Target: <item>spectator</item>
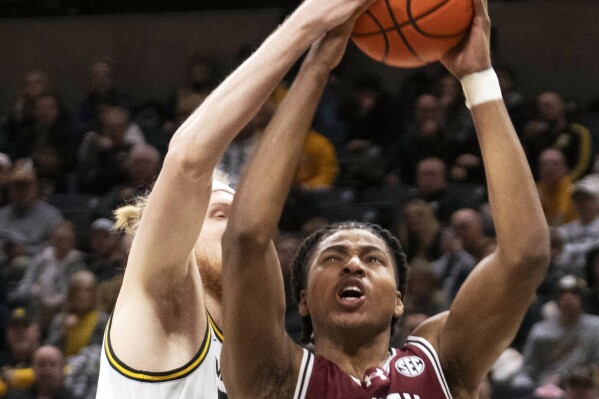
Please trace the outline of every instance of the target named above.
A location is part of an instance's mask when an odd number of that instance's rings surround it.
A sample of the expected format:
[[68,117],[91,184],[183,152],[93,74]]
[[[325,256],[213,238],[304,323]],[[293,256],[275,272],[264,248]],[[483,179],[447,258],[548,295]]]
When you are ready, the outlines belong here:
[[599,398],[599,372],[596,364],[590,364],[575,368],[575,369],[569,372],[564,382],[566,393],[565,399],[592,399]]
[[433,207],[422,199],[413,199],[405,204],[403,211],[404,216],[399,226],[397,237],[398,236],[405,252],[409,264],[415,259],[422,259],[430,262],[435,260],[442,256],[441,237],[441,226],[434,213]]
[[557,226],[567,223],[572,222],[577,216],[571,194],[572,188],[572,183],[568,171],[564,154],[558,150],[553,148],[549,148],[542,151],[539,157],[538,167],[539,167],[538,173],[539,177],[537,187],[543,208],[547,221],[550,226]]
[[438,220],[444,224],[448,223],[451,216],[457,210],[467,206],[467,200],[453,191],[451,186],[447,180],[447,168],[445,162],[439,158],[431,157],[420,160],[416,166],[416,189],[410,193],[411,197],[422,199],[431,205]]
[[123,164],[126,172],[127,180],[120,184],[114,187],[105,195],[100,199],[96,210],[97,216],[108,218],[112,216],[112,212],[120,206],[145,193],[155,180],[161,167],[161,156],[157,149],[145,143],[133,146],[129,151]]
[[8,184],[11,168],[12,170],[12,163],[8,155],[0,152],[0,207],[6,206],[9,202],[8,193]]
[[482,214],[472,209],[462,209],[455,212],[451,218],[451,228],[445,232],[443,239],[444,255],[434,262],[434,269],[443,283],[443,290],[450,299],[454,298],[457,292],[476,264],[493,251],[495,244],[495,240],[484,233]]
[[423,260],[419,259],[412,263],[410,267],[405,301],[404,306],[406,312],[411,314],[420,313],[427,315],[429,317],[437,314],[447,309],[446,297],[442,291],[439,280],[431,264]]
[[584,276],[589,288],[588,297],[589,312],[595,315],[599,315],[599,245],[595,245],[587,254],[585,269],[585,274]]
[[556,292],[557,307],[559,311],[557,315],[534,325],[526,341],[524,349],[524,365],[522,371],[522,377],[532,386],[538,386],[550,384],[558,384],[561,378],[565,376],[568,371],[576,367],[591,363],[597,364],[599,360],[599,317],[590,315],[583,312],[583,296],[586,285],[582,279],[568,274],[560,280]]
[[425,158],[439,158],[447,165],[453,163],[454,158],[453,149],[446,135],[442,109],[438,98],[430,94],[418,96],[414,111],[414,123],[403,133],[398,148],[394,152],[390,161],[395,163],[394,168],[403,184],[414,185],[416,173],[417,164]]
[[[163,126],[165,133],[172,134],[180,124],[178,120],[185,120],[189,114],[199,106],[196,99],[201,98],[200,103],[207,97],[215,86],[216,79],[214,62],[210,57],[200,54],[195,54],[192,57],[186,70],[185,82],[174,94],[171,99],[169,106],[169,119]],[[196,104],[191,110],[184,112],[184,115],[179,115],[181,105],[191,102]]]
[[89,245],[91,252],[86,258],[87,267],[95,276],[98,282],[97,293],[97,309],[107,313],[111,313],[115,305],[122,282],[127,255],[127,249],[123,240],[118,233],[113,228],[113,224],[111,220],[105,218],[101,218],[94,221],[90,226],[90,230]]
[[369,148],[376,147],[384,156],[389,157],[388,150],[395,141],[397,136],[393,131],[391,99],[389,93],[385,92],[379,77],[372,74],[363,74],[357,78],[352,88],[348,102],[342,106],[342,116],[346,126],[346,150],[351,151],[361,149],[367,152]]
[[490,237],[486,236],[484,229],[482,217],[479,212],[473,209],[462,209],[455,212],[451,218],[451,225],[457,237],[461,242],[463,248],[469,253],[479,262],[493,251],[495,247],[495,239]]
[[90,345],[80,350],[78,354],[70,357],[67,361],[67,367],[68,372],[65,378],[64,383],[65,387],[73,394],[74,399],[95,399],[96,395],[99,376],[99,372],[101,355],[101,345]]
[[397,122],[405,126],[413,120],[413,108],[417,98],[424,94],[429,94],[435,92],[441,77],[445,72],[441,64],[437,62],[428,64],[418,69],[410,76],[405,79],[396,95],[395,104]]
[[595,175],[589,175],[574,184],[571,195],[579,218],[574,221],[559,227],[560,233],[564,242],[564,249],[563,253],[564,261],[569,267],[569,272],[577,275],[583,277],[587,253],[591,248],[599,242],[599,176]]
[[314,131],[310,131],[306,137],[303,148],[301,157],[296,174],[295,183],[302,190],[325,189],[332,186],[339,169],[333,144],[324,136]]
[[451,149],[455,150],[453,163],[449,167],[449,177],[452,182],[485,184],[485,180],[483,163],[478,141],[470,113],[466,107],[462,89],[457,79],[452,74],[446,74],[441,77],[439,84],[439,100],[443,113],[444,126]]
[[29,387],[33,382],[34,378],[32,366],[32,359],[34,353],[40,345],[40,329],[38,323],[33,320],[25,308],[15,308],[11,313],[9,324],[6,330],[6,340],[8,344],[8,351],[0,356],[0,397],[3,397],[3,392],[13,389],[24,389]]
[[62,216],[59,210],[38,198],[38,187],[36,175],[31,164],[27,162],[21,162],[14,165],[9,176],[8,183],[9,199],[10,203],[0,209],[0,237],[18,244],[23,245],[28,255],[33,256],[39,254],[46,246],[51,232],[62,220]]
[[47,345],[37,349],[33,357],[33,367],[35,378],[34,383],[30,388],[11,392],[6,399],[37,399],[41,398],[48,399],[73,399],[72,394],[68,391],[64,385],[64,362],[63,355],[59,349],[53,346]]
[[69,221],[65,221],[55,228],[51,236],[51,245],[45,249],[42,253],[32,260],[27,269],[23,278],[20,282],[15,291],[9,294],[9,300],[29,307],[39,321],[43,332],[47,327],[49,322],[62,306],[66,296],[68,282],[72,274],[84,267],[83,254],[75,248],[75,231],[73,223]]
[[80,136],[87,132],[97,130],[101,114],[106,106],[118,106],[128,110],[130,106],[129,97],[116,88],[115,75],[115,70],[113,62],[108,58],[102,58],[94,61],[90,69],[90,90],[87,96],[82,102],[79,107],[76,120],[76,126],[77,134]]
[[93,194],[106,194],[111,188],[126,181],[125,160],[129,151],[132,147],[132,143],[126,141],[126,134],[130,123],[128,111],[120,107],[108,107],[102,114],[102,127],[99,133],[91,131],[86,134],[78,151],[79,165],[79,184],[81,191]]
[[509,68],[505,66],[495,67],[495,69],[498,77],[503,99],[515,129],[518,134],[521,134],[524,126],[527,113],[526,99],[523,94],[518,91],[516,85],[516,77],[513,71]]
[[106,313],[96,311],[97,282],[92,272],[86,271],[80,271],[72,275],[69,285],[66,302],[65,311],[56,315],[52,321],[47,342],[62,349],[66,357],[78,354],[81,349],[90,345],[101,345],[108,317]]
[[21,129],[15,139],[13,157],[16,159],[29,157],[33,159],[40,179],[44,181],[49,188],[50,193],[66,191],[66,174],[71,171],[74,164],[74,137],[71,125],[65,110],[61,107],[55,94],[45,93],[37,97],[35,104],[34,121]]
[[231,187],[235,187],[239,180],[247,162],[257,144],[264,129],[272,117],[276,108],[275,102],[269,98],[252,120],[233,140],[222,156],[218,166],[222,171],[228,175]]
[[38,70],[26,71],[22,84],[21,90],[16,100],[8,122],[9,136],[9,142],[13,142],[19,131],[21,129],[34,121],[35,117],[35,105],[37,99],[42,93],[47,92],[50,88],[49,77],[44,71]]
[[567,118],[563,100],[559,94],[552,92],[544,92],[537,99],[537,117],[527,123],[524,129],[523,141],[531,168],[535,173],[538,169],[537,164],[540,153],[545,149],[551,147],[558,149],[564,153],[572,182],[578,180],[591,171],[593,162],[592,151],[592,139],[589,130],[581,125],[571,122]]

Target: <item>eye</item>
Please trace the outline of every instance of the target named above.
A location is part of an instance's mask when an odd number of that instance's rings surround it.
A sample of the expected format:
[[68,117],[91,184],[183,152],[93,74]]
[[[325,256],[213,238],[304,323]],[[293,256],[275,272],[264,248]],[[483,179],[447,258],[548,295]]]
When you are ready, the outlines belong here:
[[223,211],[217,211],[213,213],[212,217],[215,219],[223,220],[227,219],[227,214]]
[[323,263],[332,263],[339,262],[342,260],[341,257],[340,257],[336,255],[331,255],[327,256],[323,259]]
[[382,258],[381,258],[377,256],[371,256],[373,255],[366,257],[366,262],[369,263],[371,263],[383,265],[385,264]]

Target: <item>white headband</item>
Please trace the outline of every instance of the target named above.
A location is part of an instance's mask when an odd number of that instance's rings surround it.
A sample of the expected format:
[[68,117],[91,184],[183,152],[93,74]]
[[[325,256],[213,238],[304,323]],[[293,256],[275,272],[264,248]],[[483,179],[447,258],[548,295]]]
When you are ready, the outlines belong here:
[[235,190],[228,185],[222,182],[217,180],[213,180],[212,183],[212,191],[224,191],[229,193],[233,195],[235,194]]

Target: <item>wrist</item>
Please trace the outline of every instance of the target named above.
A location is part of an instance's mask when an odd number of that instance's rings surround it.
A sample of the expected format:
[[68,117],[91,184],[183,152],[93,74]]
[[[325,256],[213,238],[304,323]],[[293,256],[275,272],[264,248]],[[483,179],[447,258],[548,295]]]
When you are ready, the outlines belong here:
[[496,74],[492,67],[482,71],[469,74],[460,79],[466,100],[466,106],[470,109],[478,105],[488,102],[498,100],[502,100],[502,95],[498,79]]

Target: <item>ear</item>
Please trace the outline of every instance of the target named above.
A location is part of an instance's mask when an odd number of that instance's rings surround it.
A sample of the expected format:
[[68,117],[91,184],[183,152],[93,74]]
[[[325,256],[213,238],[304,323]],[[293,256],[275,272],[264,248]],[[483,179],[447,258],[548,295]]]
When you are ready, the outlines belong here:
[[300,300],[298,305],[298,309],[301,316],[305,317],[310,315],[309,307],[307,302],[307,298],[306,291],[305,289],[300,291]]
[[398,318],[402,316],[404,312],[404,306],[401,298],[401,294],[398,290],[397,292],[396,301],[394,312],[394,316]]

